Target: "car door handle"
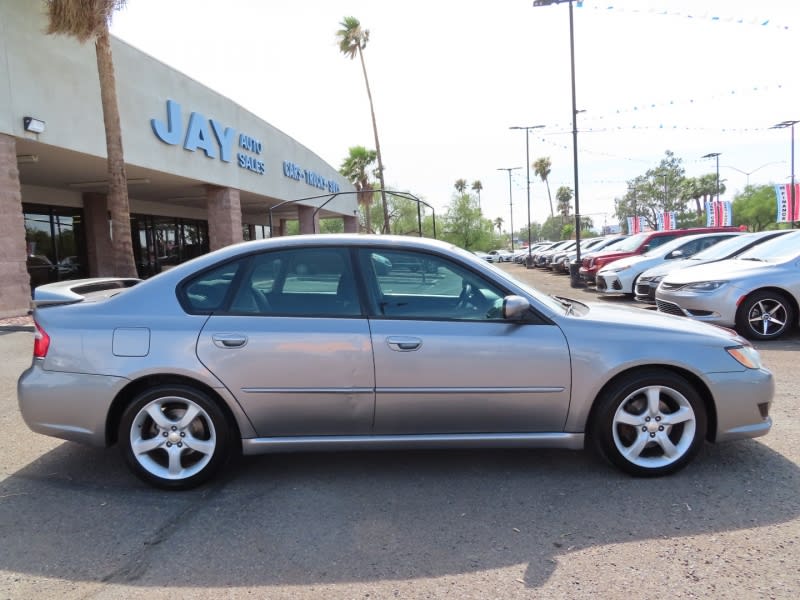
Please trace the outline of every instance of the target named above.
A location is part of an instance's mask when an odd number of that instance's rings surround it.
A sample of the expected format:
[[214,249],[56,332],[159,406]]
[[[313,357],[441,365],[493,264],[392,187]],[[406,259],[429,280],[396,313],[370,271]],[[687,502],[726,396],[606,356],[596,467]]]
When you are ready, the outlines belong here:
[[247,342],[247,336],[239,334],[213,334],[212,339],[215,345],[221,348],[237,348],[245,346]]
[[418,350],[422,345],[422,340],[418,338],[397,336],[387,337],[386,341],[387,345],[393,350],[403,352]]

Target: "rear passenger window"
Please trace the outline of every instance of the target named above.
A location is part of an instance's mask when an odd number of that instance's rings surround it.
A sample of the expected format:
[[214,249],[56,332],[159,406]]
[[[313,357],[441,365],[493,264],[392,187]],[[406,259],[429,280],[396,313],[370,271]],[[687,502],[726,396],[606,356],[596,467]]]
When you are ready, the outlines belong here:
[[186,282],[182,288],[182,300],[185,308],[190,312],[211,312],[220,310],[224,305],[234,279],[242,262],[232,262],[215,268],[199,275]]

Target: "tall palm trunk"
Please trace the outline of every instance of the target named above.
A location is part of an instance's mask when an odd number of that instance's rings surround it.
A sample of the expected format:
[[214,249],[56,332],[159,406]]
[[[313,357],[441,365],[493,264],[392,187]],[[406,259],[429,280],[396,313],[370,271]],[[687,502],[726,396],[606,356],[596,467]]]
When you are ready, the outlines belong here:
[[383,171],[382,155],[378,136],[376,120],[373,102],[363,54],[359,45],[358,51],[363,73],[370,106],[378,166],[378,176],[381,188],[381,196],[384,221],[383,233],[390,234],[390,227],[388,207],[385,194],[385,187]]
[[107,200],[112,222],[113,275],[120,277],[137,277],[137,272],[133,257],[127,180],[123,152],[120,118],[117,99],[115,79],[109,33],[107,27],[96,38],[96,53],[107,147],[109,183]]
[[545,177],[545,181],[548,195],[551,218],[555,217],[554,216],[554,212],[551,193],[549,185],[549,179]]

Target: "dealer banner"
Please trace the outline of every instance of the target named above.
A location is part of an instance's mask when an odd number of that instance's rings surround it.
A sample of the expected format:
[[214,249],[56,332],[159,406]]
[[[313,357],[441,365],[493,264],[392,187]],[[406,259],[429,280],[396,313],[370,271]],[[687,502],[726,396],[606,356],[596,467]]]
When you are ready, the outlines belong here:
[[794,204],[792,206],[791,197],[791,184],[781,184],[775,186],[777,202],[777,213],[776,222],[792,222],[800,220],[800,183],[795,184]]

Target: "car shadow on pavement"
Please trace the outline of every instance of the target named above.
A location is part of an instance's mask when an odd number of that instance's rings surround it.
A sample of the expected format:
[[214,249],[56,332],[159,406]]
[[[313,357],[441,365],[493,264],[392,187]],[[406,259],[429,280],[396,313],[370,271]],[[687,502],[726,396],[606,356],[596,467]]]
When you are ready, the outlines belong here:
[[550,450],[445,451],[284,454],[246,458],[213,483],[190,492],[172,493],[149,488],[128,474],[118,453],[64,443],[6,478],[0,485],[0,570],[42,577],[143,587],[242,587],[262,585],[304,585],[428,578],[525,565],[524,586],[540,588],[553,574],[560,555],[597,546],[761,527],[790,521],[800,514],[799,475],[796,465],[757,440],[705,446],[693,464],[672,478],[636,479],[617,472],[588,453]]

